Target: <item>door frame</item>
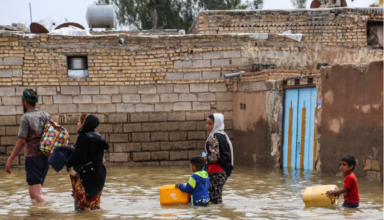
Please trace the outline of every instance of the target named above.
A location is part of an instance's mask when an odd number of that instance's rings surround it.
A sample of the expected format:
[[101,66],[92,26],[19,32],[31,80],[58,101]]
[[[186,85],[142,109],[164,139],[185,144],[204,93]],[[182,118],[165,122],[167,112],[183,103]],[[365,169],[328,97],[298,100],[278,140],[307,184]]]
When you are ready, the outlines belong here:
[[282,140],[281,145],[280,162],[281,160],[280,167],[282,170],[283,166],[283,158],[284,138],[284,132],[285,112],[285,108],[286,90],[289,89],[311,88],[316,88],[316,83],[314,83],[314,79],[319,76],[317,75],[308,75],[310,76],[290,77],[285,77],[283,80],[283,87],[282,85],[283,92],[282,107],[283,105],[282,120],[282,131],[281,140]]

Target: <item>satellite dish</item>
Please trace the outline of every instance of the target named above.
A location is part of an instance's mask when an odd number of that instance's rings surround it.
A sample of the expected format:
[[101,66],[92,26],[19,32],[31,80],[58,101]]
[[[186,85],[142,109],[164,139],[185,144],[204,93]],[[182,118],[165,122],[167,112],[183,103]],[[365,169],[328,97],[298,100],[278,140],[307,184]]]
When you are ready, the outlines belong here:
[[310,6],[311,9],[315,8],[319,8],[322,4],[317,0],[316,0],[312,1],[312,2]]
[[85,30],[85,28],[80,24],[73,22],[67,22],[63,23],[59,25],[54,29],[57,30],[64,27],[74,26],[83,30]]
[[49,31],[42,25],[36,22],[32,22],[30,26],[31,33],[49,33]]
[[49,33],[49,32],[54,24],[54,23],[50,17],[46,18],[37,22],[32,22],[30,26],[30,29],[32,33]]

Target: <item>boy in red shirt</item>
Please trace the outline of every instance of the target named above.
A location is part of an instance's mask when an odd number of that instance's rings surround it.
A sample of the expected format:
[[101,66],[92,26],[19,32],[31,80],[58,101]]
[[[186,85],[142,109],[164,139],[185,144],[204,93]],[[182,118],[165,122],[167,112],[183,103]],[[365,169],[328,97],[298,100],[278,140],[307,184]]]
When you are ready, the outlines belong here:
[[356,164],[355,158],[352,156],[344,156],[340,161],[340,170],[344,176],[343,184],[343,188],[339,190],[333,191],[328,191],[325,193],[329,196],[334,195],[339,196],[339,195],[344,193],[344,201],[343,205],[344,207],[353,208],[358,208],[360,199],[358,191],[358,185],[356,177],[353,172],[354,168],[355,168]]

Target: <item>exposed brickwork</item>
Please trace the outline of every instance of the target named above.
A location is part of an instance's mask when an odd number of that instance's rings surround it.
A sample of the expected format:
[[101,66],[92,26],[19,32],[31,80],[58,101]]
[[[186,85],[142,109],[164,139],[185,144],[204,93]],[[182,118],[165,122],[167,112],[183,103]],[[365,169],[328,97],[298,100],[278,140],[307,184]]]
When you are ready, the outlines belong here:
[[307,43],[320,43],[324,45],[339,45],[353,47],[359,46],[363,47],[367,46],[367,21],[383,21],[383,8],[360,9],[356,8],[333,8],[331,9],[293,10],[257,10],[215,11],[204,11],[200,12],[198,17],[189,32],[196,34],[260,33],[280,34],[286,31],[290,30],[294,33],[304,34],[303,41]]
[[[32,35],[25,36],[7,33],[0,33],[0,59],[4,60],[9,58],[14,61],[0,64],[0,82],[0,86],[29,86],[38,87],[39,94],[50,95],[56,95],[59,91],[46,89],[47,86],[65,86],[60,94],[97,95],[113,94],[117,95],[137,93],[141,94],[170,93],[163,87],[158,87],[163,84],[223,83],[223,74],[244,70],[250,70],[253,63],[275,64],[276,68],[293,70],[312,69],[319,63],[324,63],[367,62],[379,59],[383,56],[382,50],[372,50],[368,48],[346,48],[339,46],[324,46],[320,44],[308,44],[275,34],[270,34],[268,39],[260,39],[251,34],[239,35],[224,34],[199,36],[195,35],[176,36],[140,37],[125,35],[96,37],[70,36]],[[67,56],[87,56],[89,77],[83,78],[68,78]],[[124,101],[124,96],[113,96],[109,102],[118,103],[121,97]],[[174,92],[187,91],[187,87],[175,87]],[[126,44],[120,47],[118,43],[119,38],[124,38]],[[74,89],[70,86],[81,86]],[[104,98],[99,102],[107,102]],[[159,105],[159,109],[167,107]],[[353,46],[358,46],[355,41]]]

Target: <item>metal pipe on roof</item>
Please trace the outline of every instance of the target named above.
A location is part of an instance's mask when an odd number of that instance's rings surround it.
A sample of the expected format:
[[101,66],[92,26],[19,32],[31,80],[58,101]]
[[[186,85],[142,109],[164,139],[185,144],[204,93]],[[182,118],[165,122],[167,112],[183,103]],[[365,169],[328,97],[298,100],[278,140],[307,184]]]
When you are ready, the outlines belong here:
[[32,24],[32,15],[31,6],[31,2],[29,3],[30,11],[30,18]]
[[237,77],[240,77],[243,72],[244,74],[244,71],[239,71],[241,72],[233,73],[225,74],[224,77],[225,79]]

